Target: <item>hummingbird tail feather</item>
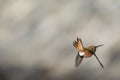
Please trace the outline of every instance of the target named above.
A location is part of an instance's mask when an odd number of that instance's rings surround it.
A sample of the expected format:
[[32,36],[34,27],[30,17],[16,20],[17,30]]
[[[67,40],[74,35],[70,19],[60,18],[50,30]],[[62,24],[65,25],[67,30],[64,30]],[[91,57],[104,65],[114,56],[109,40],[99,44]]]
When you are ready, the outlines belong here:
[[94,54],[94,55],[98,61],[102,68],[104,68],[103,64],[102,64],[96,54]]

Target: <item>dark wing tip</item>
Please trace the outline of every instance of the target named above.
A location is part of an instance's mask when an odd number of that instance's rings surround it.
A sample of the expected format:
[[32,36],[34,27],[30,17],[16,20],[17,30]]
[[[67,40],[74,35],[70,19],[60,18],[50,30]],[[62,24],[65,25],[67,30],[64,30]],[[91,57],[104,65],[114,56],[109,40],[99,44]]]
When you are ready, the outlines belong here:
[[103,64],[102,64],[96,54],[94,54],[94,55],[98,61],[102,68],[104,68]]
[[81,41],[81,38],[77,37],[77,41]]
[[77,36],[77,41],[79,41],[79,38]]
[[73,46],[76,47],[77,47],[78,43],[78,42],[74,40],[73,42]]

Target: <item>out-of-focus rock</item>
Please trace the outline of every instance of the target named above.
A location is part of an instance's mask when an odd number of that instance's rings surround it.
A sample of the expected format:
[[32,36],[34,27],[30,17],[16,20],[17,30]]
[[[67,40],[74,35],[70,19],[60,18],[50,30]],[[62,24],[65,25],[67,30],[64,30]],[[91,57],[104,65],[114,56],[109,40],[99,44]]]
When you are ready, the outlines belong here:
[[[119,38],[120,30],[120,15],[119,17],[120,12],[119,8],[120,0],[110,0],[16,0],[18,1],[10,0],[1,0],[0,3],[0,79],[5,80],[51,80],[49,79],[56,80],[72,80],[87,79],[91,80],[95,79],[102,80],[100,79],[107,80],[120,80],[119,72],[120,72],[119,65],[120,67],[119,60],[119,52],[120,54],[119,48],[120,42],[119,44],[120,36]],[[75,68],[75,57],[77,52],[72,45],[72,41],[77,37],[81,37],[83,42],[84,46],[104,44],[104,46],[98,49],[96,53],[105,67],[105,69],[102,69],[96,59],[93,57],[84,60],[79,68]]]

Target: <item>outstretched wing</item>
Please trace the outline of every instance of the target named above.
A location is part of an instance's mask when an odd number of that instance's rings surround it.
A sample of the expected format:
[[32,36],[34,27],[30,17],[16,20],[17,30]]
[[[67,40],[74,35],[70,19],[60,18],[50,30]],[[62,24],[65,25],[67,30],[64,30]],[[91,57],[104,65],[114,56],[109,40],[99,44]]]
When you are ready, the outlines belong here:
[[73,45],[78,51],[82,51],[84,49],[81,39],[77,37],[77,38],[78,39],[73,41]]
[[103,64],[102,64],[96,54],[94,54],[94,55],[98,61],[102,68],[104,68]]
[[75,67],[78,67],[82,61],[83,60],[83,56],[80,56],[79,53],[78,51],[78,53],[75,60]]

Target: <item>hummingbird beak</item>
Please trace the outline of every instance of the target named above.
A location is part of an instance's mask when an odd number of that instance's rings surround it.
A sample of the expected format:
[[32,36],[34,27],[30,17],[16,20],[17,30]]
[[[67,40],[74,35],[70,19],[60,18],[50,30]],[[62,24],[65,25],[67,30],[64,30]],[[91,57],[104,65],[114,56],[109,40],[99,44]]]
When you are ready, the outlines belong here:
[[103,44],[95,46],[95,48],[97,48],[103,46],[105,44]]

